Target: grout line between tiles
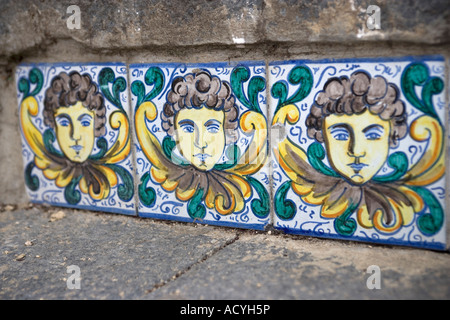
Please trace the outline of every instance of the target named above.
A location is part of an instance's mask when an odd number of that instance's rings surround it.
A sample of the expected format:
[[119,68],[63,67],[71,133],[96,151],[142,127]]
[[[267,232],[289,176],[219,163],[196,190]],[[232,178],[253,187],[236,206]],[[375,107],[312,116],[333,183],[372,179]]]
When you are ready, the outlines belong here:
[[271,97],[270,88],[271,88],[269,68],[269,61],[265,59],[265,63],[266,69],[265,68],[266,86],[266,97],[267,119],[268,123],[267,127],[268,133],[267,131],[268,147],[268,157],[267,161],[269,178],[269,189],[270,205],[269,222],[267,226],[273,228],[274,226],[274,222],[275,216],[273,198],[274,200],[273,175],[273,161],[274,161],[272,153],[272,118],[271,101]]
[[130,79],[131,79],[130,74],[130,66],[129,62],[126,62],[127,72],[127,88],[128,100],[127,98],[128,105],[130,129],[130,135],[131,150],[133,169],[132,171],[134,188],[135,216],[139,217],[138,207],[139,205],[139,200],[138,187],[139,187],[137,171],[137,159],[135,143],[135,139],[134,132],[135,132],[134,125],[135,127],[134,118],[134,112],[132,104],[132,97]]

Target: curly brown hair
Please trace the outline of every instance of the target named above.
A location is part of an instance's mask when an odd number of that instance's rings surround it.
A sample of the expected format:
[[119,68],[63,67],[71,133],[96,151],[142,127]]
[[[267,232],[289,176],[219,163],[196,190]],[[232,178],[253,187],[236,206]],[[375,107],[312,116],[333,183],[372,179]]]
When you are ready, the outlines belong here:
[[221,81],[219,77],[213,76],[206,70],[199,70],[197,69],[183,77],[178,77],[174,79],[171,85],[171,90],[168,92],[161,116],[162,122],[162,127],[170,136],[174,135],[175,116],[182,108],[194,108],[198,109],[204,106],[211,109],[224,111],[225,117],[224,124],[224,128],[226,135],[226,144],[230,144],[236,142],[238,138],[238,131],[237,133],[238,124],[237,120],[239,111],[229,83],[225,81]]
[[384,77],[380,76],[372,77],[364,71],[355,71],[349,78],[345,76],[330,78],[325,84],[323,90],[317,93],[306,122],[308,136],[319,142],[324,142],[322,130],[323,121],[326,116],[333,114],[344,114],[349,115],[362,113],[368,109],[373,115],[378,115],[381,119],[391,121],[390,147],[396,147],[399,140],[406,136],[407,130],[407,117],[404,102],[399,99],[400,94],[397,86],[392,83],[388,83]]
[[98,90],[98,86],[93,82],[89,74],[81,75],[78,71],[74,71],[69,74],[62,72],[52,79],[50,87],[46,90],[45,94],[43,115],[45,124],[55,130],[55,113],[58,108],[71,106],[75,104],[79,101],[82,102],[83,106],[91,110],[95,110],[94,129],[95,137],[103,136],[106,132],[105,123],[106,125],[106,109],[103,96]]

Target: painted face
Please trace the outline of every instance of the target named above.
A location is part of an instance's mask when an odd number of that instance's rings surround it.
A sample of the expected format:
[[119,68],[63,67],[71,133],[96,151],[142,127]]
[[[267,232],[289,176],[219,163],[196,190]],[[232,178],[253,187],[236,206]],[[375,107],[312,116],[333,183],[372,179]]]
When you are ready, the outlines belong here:
[[185,159],[197,168],[204,171],[211,170],[220,159],[223,153],[225,146],[225,135],[223,126],[224,116],[224,112],[203,107],[200,109],[182,109],[177,113],[175,121],[176,137],[176,144],[178,149]]
[[60,147],[66,157],[74,162],[84,162],[90,155],[94,146],[95,137],[94,134],[94,111],[91,111],[83,106],[81,102],[77,102],[75,105],[68,107],[59,107],[55,113],[56,127],[56,136]]
[[323,126],[324,137],[329,161],[332,167],[339,173],[356,184],[363,184],[368,181],[381,169],[387,158],[389,150],[390,126],[390,122],[383,120],[378,116],[373,114],[368,109],[361,114],[357,115],[330,115],[326,117]]

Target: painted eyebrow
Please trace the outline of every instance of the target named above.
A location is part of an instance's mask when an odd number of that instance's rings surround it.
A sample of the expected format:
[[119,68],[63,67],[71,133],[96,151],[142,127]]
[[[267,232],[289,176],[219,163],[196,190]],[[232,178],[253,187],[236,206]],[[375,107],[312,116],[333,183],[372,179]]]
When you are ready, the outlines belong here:
[[374,129],[381,132],[382,133],[384,133],[384,130],[382,126],[377,124],[372,124],[374,125],[370,125],[361,131],[364,133],[365,133],[369,131]]
[[70,118],[70,116],[68,114],[64,113],[57,115],[56,118]]
[[186,119],[182,120],[178,123],[179,126],[186,125],[191,125],[195,126],[195,124],[192,120]]
[[349,133],[351,130],[351,129],[349,125],[344,123],[337,123],[339,124],[335,124],[329,127],[328,129],[332,131],[336,129],[346,129]]
[[220,127],[221,123],[221,122],[217,120],[213,119],[208,120],[204,125],[206,126],[215,125],[219,125]]
[[83,114],[79,116],[77,120],[82,120],[86,118],[87,116],[88,120],[89,120],[93,119],[91,118],[93,117],[88,114]]
[[63,114],[59,114],[58,117],[57,115],[55,119],[59,121],[59,120],[66,119],[70,121],[71,121],[71,117],[67,114],[65,113],[61,113]]

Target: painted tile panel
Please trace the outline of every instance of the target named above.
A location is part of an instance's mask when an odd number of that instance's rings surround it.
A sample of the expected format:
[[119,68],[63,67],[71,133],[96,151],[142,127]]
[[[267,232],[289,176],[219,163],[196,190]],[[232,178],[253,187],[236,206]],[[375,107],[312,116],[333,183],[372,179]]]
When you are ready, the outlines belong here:
[[102,64],[61,64],[26,64],[18,66],[16,73],[18,93],[20,126],[22,137],[22,153],[24,162],[26,190],[32,202],[94,210],[106,211],[136,215],[134,192],[133,169],[131,149],[130,123],[128,114],[127,69],[125,65],[120,63]]
[[270,221],[270,207],[268,157],[266,86],[264,62],[240,62],[234,65],[223,63],[193,64],[134,64],[129,67],[136,140],[136,155],[139,203],[138,212],[139,216],[244,228],[263,229]]
[[392,58],[273,62],[269,64],[268,77],[270,85],[270,107],[272,115],[272,140],[274,161],[273,186],[274,226],[286,232],[324,237],[413,246],[436,249],[445,249],[445,93],[445,60],[440,56]]

